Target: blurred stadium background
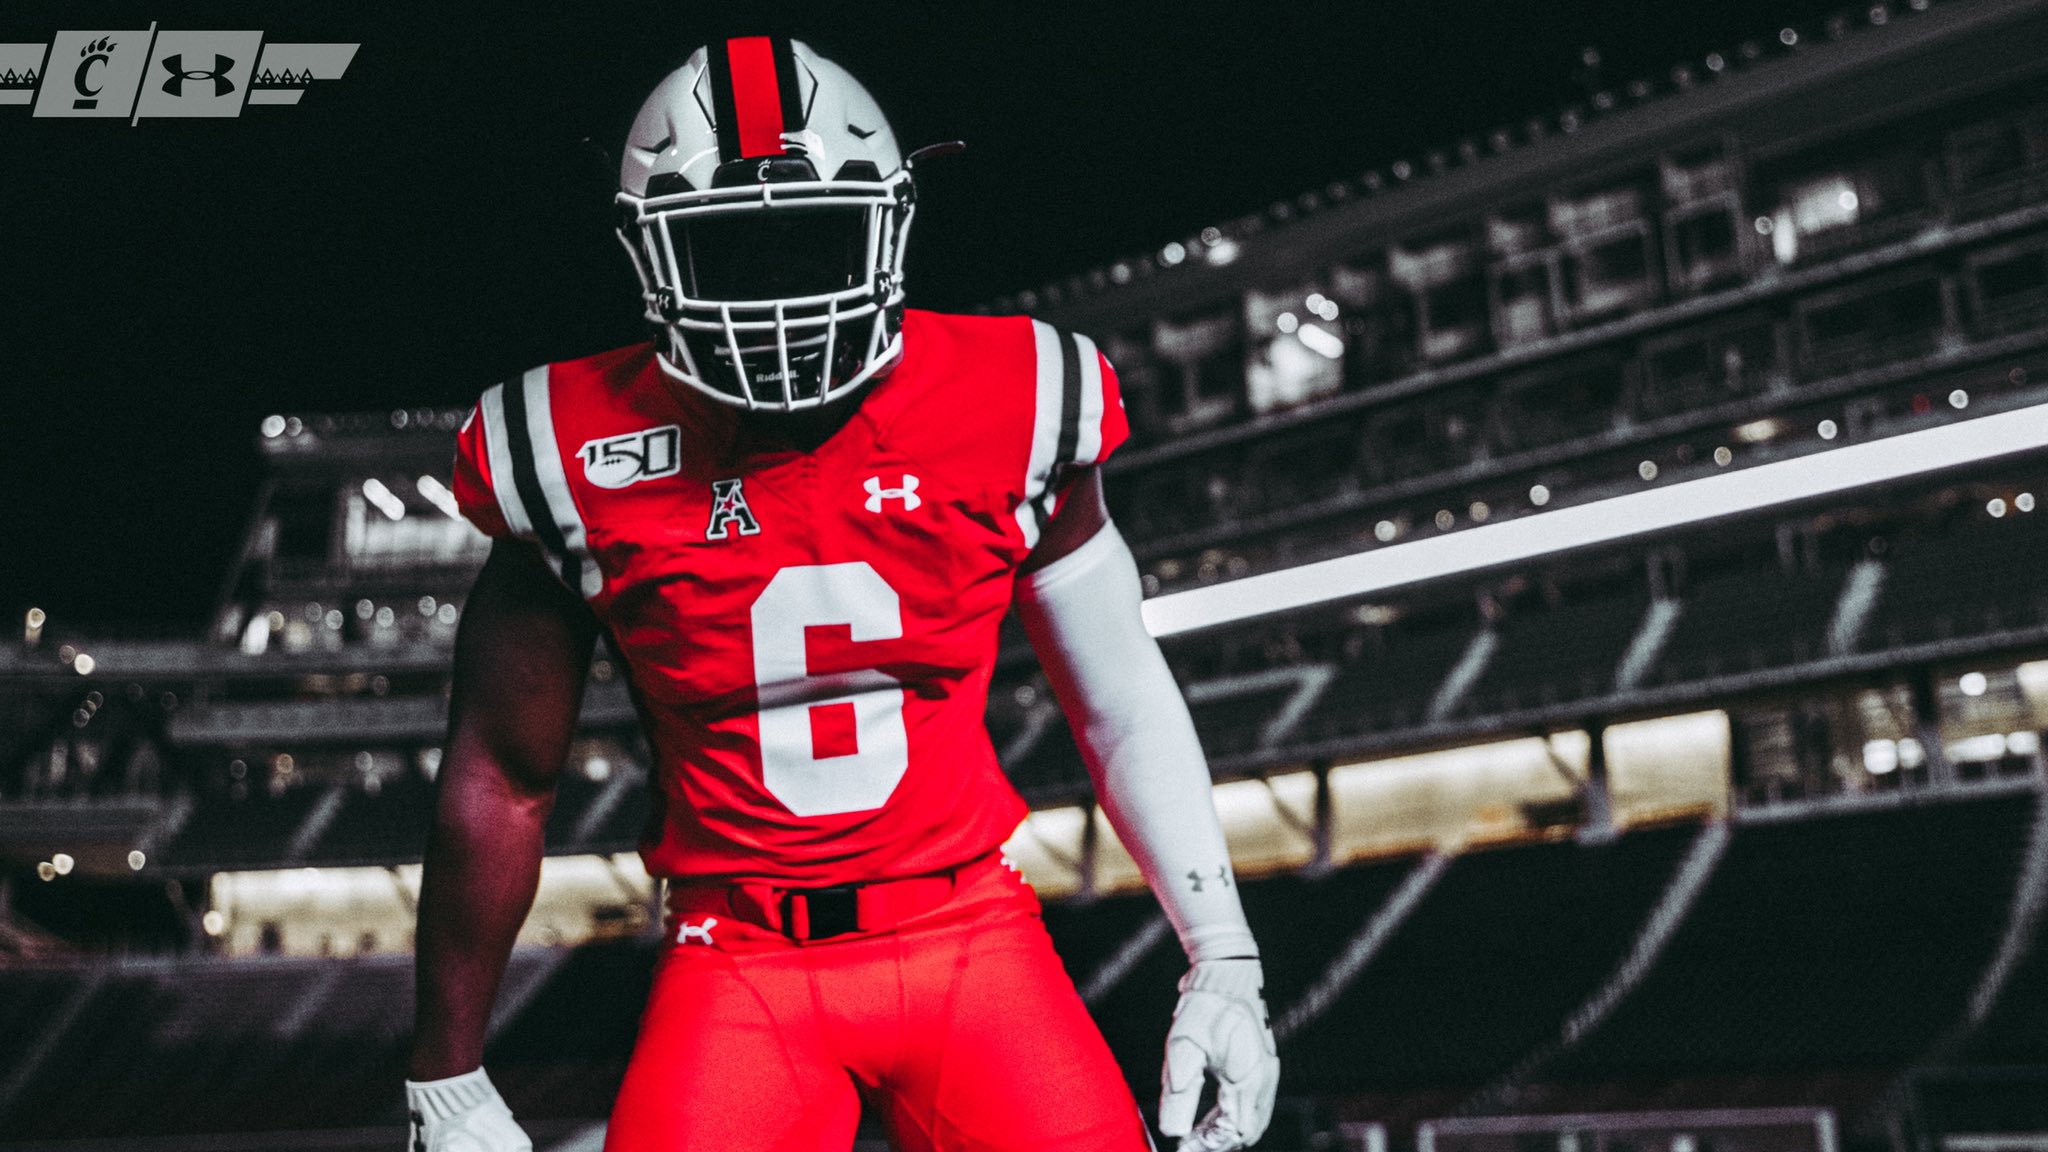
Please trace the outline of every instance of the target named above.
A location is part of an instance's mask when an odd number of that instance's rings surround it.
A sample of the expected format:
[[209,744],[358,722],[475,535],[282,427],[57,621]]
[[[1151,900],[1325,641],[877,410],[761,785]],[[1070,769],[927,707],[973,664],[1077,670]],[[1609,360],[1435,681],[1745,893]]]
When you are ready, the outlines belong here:
[[[1444,567],[1361,594],[1168,636],[1165,648],[1197,716],[1266,966],[1287,1077],[1269,1148],[1436,1152],[2013,1152],[2048,1148],[2048,579],[2048,452],[1987,452],[1980,460],[1514,562]],[[1343,182],[988,307],[1030,313],[1095,335],[1121,370],[1136,440],[1109,468],[1110,502],[1158,597],[1593,505],[2048,404],[2048,5],[2028,0],[1887,1],[1753,42]],[[252,432],[271,468],[206,637],[86,635],[33,609],[0,647],[0,1135],[11,1148],[339,1149],[395,1147],[411,993],[410,933],[454,632],[485,541],[458,519],[444,481],[459,410],[276,414]],[[649,975],[655,896],[631,849],[646,808],[647,756],[615,665],[599,660],[551,831],[545,880],[494,1018],[490,1067],[546,1147],[594,1150]],[[1180,962],[1166,926],[1091,800],[1077,751],[1025,646],[1011,639],[988,712],[1005,763],[1035,808],[1010,848],[1047,899],[1049,925],[1142,1100],[1151,1098]]]

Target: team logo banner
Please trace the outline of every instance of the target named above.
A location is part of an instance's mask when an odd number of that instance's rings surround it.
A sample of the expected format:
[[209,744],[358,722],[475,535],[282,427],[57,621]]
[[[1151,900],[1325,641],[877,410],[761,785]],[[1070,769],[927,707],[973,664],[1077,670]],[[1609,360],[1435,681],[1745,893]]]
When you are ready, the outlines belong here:
[[261,31],[189,31],[152,28],[123,31],[60,31],[46,44],[0,43],[0,105],[32,105],[35,118],[127,118],[132,125],[142,118],[236,117],[249,105],[296,104],[315,83],[342,78],[359,44],[266,43]]

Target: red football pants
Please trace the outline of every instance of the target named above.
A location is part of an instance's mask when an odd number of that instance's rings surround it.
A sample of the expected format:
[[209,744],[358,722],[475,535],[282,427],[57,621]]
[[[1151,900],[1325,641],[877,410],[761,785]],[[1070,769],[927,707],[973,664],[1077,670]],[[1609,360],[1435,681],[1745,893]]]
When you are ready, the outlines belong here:
[[1033,891],[1007,867],[966,873],[948,903],[893,930],[799,944],[763,927],[721,917],[704,931],[705,915],[685,915],[672,924],[605,1142],[606,1152],[728,1152],[847,1152],[854,1136],[864,1097],[883,1117],[901,1152],[1140,1152],[1151,1147],[1141,1115],[1109,1051],[1052,948]]

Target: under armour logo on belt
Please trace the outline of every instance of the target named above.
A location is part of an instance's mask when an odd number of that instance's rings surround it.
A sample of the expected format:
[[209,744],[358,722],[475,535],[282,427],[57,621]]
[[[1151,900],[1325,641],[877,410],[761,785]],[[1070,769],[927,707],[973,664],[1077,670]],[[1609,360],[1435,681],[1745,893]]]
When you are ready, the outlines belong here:
[[701,924],[681,923],[676,939],[677,944],[685,944],[694,939],[708,946],[713,945],[712,930],[719,922],[717,918],[707,916]]
[[914,510],[921,506],[922,500],[917,494],[919,477],[903,473],[900,487],[886,489],[878,476],[871,476],[863,484],[868,495],[865,505],[866,510],[872,513],[880,513],[885,499],[898,499],[903,501],[905,511]]
[[183,65],[181,53],[165,57],[161,62],[171,75],[162,85],[165,92],[175,96],[185,96],[183,85],[187,82],[210,81],[214,86],[215,97],[224,96],[234,91],[235,85],[227,75],[235,66],[234,59],[216,53],[212,70],[185,69]]

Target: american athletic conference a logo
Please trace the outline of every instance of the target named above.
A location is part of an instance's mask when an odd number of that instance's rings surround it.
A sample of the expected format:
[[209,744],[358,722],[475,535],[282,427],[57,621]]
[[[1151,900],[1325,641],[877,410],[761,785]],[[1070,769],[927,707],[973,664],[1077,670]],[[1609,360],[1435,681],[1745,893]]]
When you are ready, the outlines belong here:
[[180,31],[153,27],[134,31],[61,31],[47,43],[0,43],[0,105],[32,105],[35,118],[128,118],[133,125],[143,118],[236,117],[248,105],[296,104],[315,82],[342,78],[359,45],[353,44],[267,43],[261,31]]
[[741,537],[756,535],[762,530],[747,503],[743,489],[744,477],[712,481],[713,494],[710,517],[706,532],[707,540],[725,540],[736,530]]

